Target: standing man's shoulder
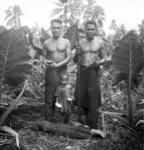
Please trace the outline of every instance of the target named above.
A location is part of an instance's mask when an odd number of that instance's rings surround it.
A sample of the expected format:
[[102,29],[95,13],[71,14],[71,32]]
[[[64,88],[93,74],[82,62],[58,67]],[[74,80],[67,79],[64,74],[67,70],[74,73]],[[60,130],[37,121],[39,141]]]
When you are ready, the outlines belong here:
[[105,42],[103,38],[99,36],[97,36],[96,39],[98,41],[99,45],[100,54],[100,58],[105,58],[107,54]]
[[102,37],[98,36],[95,36],[94,39],[99,42],[102,43],[103,41]]
[[80,46],[81,46],[86,43],[87,43],[87,40],[85,39],[83,39],[79,41]]
[[85,48],[85,47],[88,43],[87,39],[83,39],[79,41],[80,52],[81,50],[82,52]]
[[99,43],[101,46],[102,48],[104,46],[104,42],[103,38],[99,36],[95,36],[95,41]]
[[43,47],[47,47],[51,41],[51,38],[48,39],[43,42]]
[[67,39],[62,37],[61,39],[66,45],[70,45],[70,41]]

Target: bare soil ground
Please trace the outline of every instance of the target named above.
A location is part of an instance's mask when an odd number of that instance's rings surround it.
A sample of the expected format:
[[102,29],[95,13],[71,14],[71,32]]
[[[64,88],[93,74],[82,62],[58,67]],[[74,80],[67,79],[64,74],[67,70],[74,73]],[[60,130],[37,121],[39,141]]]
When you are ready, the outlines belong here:
[[[33,124],[38,121],[44,119],[43,116],[43,104],[42,102],[37,104],[30,101],[29,105],[23,105],[18,107],[11,115],[8,119],[6,123],[9,126],[15,130],[20,134],[20,138],[21,150],[142,150],[142,145],[137,136],[130,131],[124,127],[118,122],[110,118],[106,118],[107,130],[107,135],[105,139],[99,138],[82,140],[74,139],[67,137],[66,137],[59,135],[53,135],[53,134],[41,131],[35,131],[33,128]],[[0,145],[0,149],[3,150],[15,150],[19,149],[15,146],[15,139],[11,137],[10,138],[11,142],[4,145]],[[54,120],[57,122],[62,122],[62,118],[59,110],[56,110],[55,117],[54,115]],[[7,138],[8,140],[8,136],[6,136]],[[1,138],[2,133],[0,137]]]

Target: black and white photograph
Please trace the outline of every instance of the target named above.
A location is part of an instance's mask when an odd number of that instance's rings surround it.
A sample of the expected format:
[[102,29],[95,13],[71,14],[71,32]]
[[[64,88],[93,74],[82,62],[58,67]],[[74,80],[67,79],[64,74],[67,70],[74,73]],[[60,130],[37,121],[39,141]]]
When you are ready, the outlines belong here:
[[1,0],[0,9],[0,150],[144,150],[144,0],[5,0]]

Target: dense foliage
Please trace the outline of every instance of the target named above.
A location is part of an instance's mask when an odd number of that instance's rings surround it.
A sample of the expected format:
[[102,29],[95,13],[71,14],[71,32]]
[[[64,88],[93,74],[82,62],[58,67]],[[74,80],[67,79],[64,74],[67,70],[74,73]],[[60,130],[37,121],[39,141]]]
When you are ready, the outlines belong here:
[[31,75],[32,68],[32,64],[31,60],[30,49],[28,46],[27,40],[24,32],[23,29],[15,30],[16,29],[12,29],[5,31],[0,34],[0,77],[1,81],[3,79],[5,83],[9,84],[10,85],[17,85],[24,81],[28,76],[30,73]]

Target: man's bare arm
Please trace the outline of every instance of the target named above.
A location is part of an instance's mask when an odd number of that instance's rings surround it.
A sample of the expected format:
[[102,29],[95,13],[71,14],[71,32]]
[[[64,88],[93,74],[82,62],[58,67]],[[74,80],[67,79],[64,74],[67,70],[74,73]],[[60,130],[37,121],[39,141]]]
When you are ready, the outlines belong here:
[[99,57],[100,59],[104,59],[107,55],[106,48],[104,42],[105,41],[101,41],[101,47],[99,53]]
[[103,44],[102,42],[101,47],[99,51],[99,55],[100,61],[99,59],[98,65],[102,65],[110,61],[112,59],[109,57],[107,57],[107,53],[106,48],[104,42]]
[[43,52],[43,57],[45,57],[46,59],[47,53],[47,45],[45,41],[43,44],[43,50],[42,54]]
[[47,42],[46,40],[43,44],[43,49],[42,54],[43,58],[42,56],[43,63],[47,66],[49,65],[46,58],[47,56]]

